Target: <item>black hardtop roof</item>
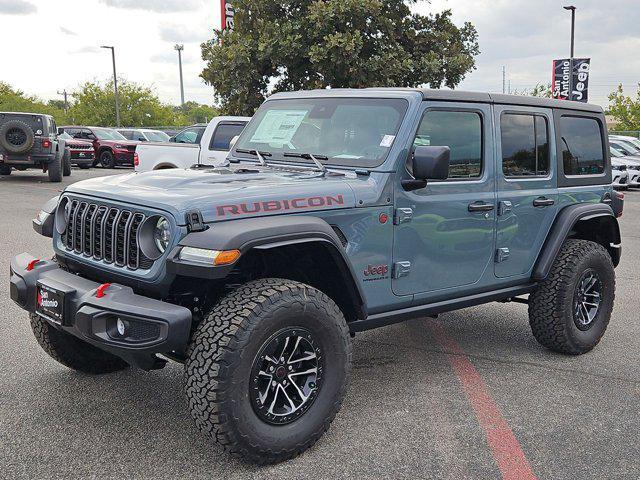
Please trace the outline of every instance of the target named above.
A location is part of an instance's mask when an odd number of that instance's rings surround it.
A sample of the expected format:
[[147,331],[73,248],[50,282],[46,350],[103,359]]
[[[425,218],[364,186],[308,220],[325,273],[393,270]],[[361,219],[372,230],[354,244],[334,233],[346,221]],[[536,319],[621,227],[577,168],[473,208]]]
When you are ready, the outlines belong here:
[[51,118],[54,118],[49,114],[40,113],[26,112],[0,112],[0,115],[22,115],[39,116]]
[[468,102],[478,102],[508,105],[528,106],[546,108],[556,108],[569,109],[599,113],[603,113],[603,108],[597,105],[572,101],[563,101],[554,99],[521,95],[512,95],[495,93],[462,91],[456,90],[434,89],[402,88],[372,88],[366,90],[397,91],[415,91],[421,93],[423,100],[434,100]]

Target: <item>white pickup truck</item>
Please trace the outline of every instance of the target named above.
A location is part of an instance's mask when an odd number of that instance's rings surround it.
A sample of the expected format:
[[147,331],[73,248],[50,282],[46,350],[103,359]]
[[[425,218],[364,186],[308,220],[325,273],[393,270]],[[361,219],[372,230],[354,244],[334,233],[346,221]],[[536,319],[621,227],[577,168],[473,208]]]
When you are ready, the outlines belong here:
[[172,168],[189,168],[198,164],[219,165],[224,162],[228,153],[231,140],[239,134],[250,119],[250,117],[220,116],[212,119],[206,127],[198,125],[184,129],[168,142],[146,142],[136,146],[135,171],[140,172]]

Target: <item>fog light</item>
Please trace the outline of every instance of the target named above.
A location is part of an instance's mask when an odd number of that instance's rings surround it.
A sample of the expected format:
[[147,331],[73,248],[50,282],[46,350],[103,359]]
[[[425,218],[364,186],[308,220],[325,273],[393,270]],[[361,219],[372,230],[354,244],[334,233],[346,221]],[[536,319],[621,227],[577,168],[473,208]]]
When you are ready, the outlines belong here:
[[125,323],[122,319],[118,318],[117,317],[116,328],[117,326],[117,331],[120,336],[124,336],[126,332],[126,327]]

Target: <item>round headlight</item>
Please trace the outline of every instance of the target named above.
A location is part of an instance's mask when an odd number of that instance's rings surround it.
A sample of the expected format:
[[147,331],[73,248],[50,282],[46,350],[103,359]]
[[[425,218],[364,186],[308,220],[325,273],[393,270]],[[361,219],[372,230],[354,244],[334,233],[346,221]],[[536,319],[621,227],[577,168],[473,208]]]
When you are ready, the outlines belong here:
[[164,253],[168,246],[171,239],[171,227],[167,219],[163,217],[159,217],[155,226],[153,234],[154,241],[156,246],[161,253]]

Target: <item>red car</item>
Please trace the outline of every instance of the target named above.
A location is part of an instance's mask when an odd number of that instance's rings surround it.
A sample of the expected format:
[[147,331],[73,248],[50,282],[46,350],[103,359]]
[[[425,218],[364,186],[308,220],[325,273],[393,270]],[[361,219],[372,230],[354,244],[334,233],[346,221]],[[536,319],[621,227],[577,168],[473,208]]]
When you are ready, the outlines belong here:
[[60,139],[64,139],[66,147],[69,149],[70,155],[70,162],[82,169],[88,169],[93,165],[95,158],[95,153],[92,141],[75,139],[66,132],[63,132],[57,136]]
[[75,139],[91,141],[95,152],[95,157],[93,163],[94,166],[98,164],[106,168],[112,168],[118,165],[134,166],[134,158],[135,148],[140,142],[128,140],[118,132],[110,128],[83,126],[64,126],[60,129],[67,133]]

